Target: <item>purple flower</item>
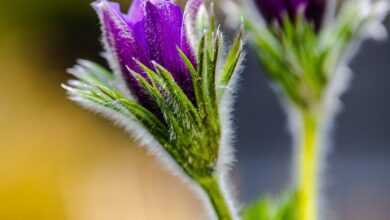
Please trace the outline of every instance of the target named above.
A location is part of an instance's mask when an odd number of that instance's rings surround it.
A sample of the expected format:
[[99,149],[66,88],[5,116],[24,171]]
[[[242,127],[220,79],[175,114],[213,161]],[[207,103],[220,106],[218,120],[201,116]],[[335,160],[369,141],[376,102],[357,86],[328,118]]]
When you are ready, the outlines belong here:
[[196,61],[192,44],[188,39],[186,27],[184,20],[193,15],[203,2],[202,0],[190,0],[184,13],[180,7],[171,0],[134,0],[128,13],[122,13],[119,4],[104,0],[100,0],[92,3],[102,23],[103,39],[108,59],[113,70],[120,74],[126,82],[129,89],[139,103],[153,112],[158,114],[158,109],[147,93],[141,86],[136,78],[130,73],[129,69],[133,70],[146,77],[137,63],[136,60],[153,69],[153,60],[161,65],[169,71],[177,83],[191,100],[194,100],[194,93],[191,76],[179,54],[177,48],[181,49],[196,68]]
[[325,12],[326,8],[326,0],[255,0],[256,5],[257,5],[267,22],[271,23],[276,22],[280,24],[282,22],[283,16],[287,15],[292,20],[296,18],[299,13],[303,13],[308,22],[313,23],[316,30],[320,29]]

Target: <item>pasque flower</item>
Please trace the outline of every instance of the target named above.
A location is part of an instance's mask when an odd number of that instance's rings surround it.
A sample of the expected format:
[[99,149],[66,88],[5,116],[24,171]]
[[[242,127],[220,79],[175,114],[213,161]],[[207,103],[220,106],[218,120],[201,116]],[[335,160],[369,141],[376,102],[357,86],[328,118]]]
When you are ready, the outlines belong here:
[[[319,179],[327,146],[323,144],[329,142],[328,130],[340,106],[340,97],[347,87],[351,72],[348,67],[349,60],[364,38],[386,36],[386,31],[382,24],[383,19],[388,10],[388,0],[347,0],[339,1],[337,9],[331,7],[336,7],[335,1],[331,0],[253,0],[251,5],[246,1],[244,9],[247,16],[246,23],[251,36],[252,42],[258,54],[266,74],[275,86],[288,113],[293,138],[296,142],[295,159],[296,176],[293,195],[288,205],[295,209],[288,209],[293,219],[304,220],[315,220],[320,219],[318,201],[322,201]],[[267,22],[260,22],[259,15]]]
[[285,16],[294,21],[301,13],[311,24],[312,22],[316,29],[319,29],[322,23],[328,0],[255,0],[256,5],[260,10],[265,19],[270,23],[276,22],[281,25]]
[[231,136],[229,119],[230,95],[233,90],[234,80],[242,55],[241,33],[236,38],[226,57],[222,56],[222,32],[214,27],[215,18],[211,16],[202,0],[189,0],[184,11],[172,0],[134,0],[128,13],[122,13],[119,4],[106,0],[100,0],[93,3],[93,7],[99,16],[103,34],[104,54],[114,73],[93,62],[82,60],[70,71],[78,80],[72,80],[64,87],[69,93],[71,99],[116,121],[127,129],[174,171],[203,190],[202,196],[206,195],[218,219],[229,220],[236,218],[236,213],[226,193],[222,188],[227,165],[231,162],[229,140]]
[[[331,0],[253,0],[253,4],[257,6],[258,11],[246,6],[247,14],[260,15],[267,21],[265,25],[258,21],[255,16],[248,16],[246,24],[251,33],[253,43],[258,49],[260,59],[272,81],[278,85],[282,93],[288,97],[288,101],[300,109],[319,108],[323,101],[329,101],[328,95],[335,94],[334,90],[328,89],[337,88],[342,91],[339,86],[333,86],[343,74],[335,74],[347,68],[348,60],[351,56],[351,47],[355,49],[362,38],[373,37],[381,37],[387,33],[381,23],[387,11],[387,2],[383,0],[374,1],[370,0],[346,0],[336,4]],[[325,14],[329,15],[329,22],[325,22]],[[275,30],[274,23],[279,24]],[[336,5],[340,7],[335,9]]]

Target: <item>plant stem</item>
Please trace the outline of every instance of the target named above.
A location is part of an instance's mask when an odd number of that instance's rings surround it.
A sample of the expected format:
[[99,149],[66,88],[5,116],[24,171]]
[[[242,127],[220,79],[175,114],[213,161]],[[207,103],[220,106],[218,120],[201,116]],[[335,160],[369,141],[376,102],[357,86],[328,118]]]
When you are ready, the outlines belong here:
[[301,112],[301,129],[302,129],[299,143],[297,169],[298,172],[297,193],[298,204],[297,209],[297,220],[317,220],[318,216],[318,187],[319,165],[319,159],[318,154],[320,146],[319,116],[310,112]]
[[201,185],[201,186],[206,193],[214,211],[219,220],[234,220],[234,214],[232,210],[227,201],[227,200],[226,196],[222,190],[217,177],[215,176],[211,176],[209,177],[203,178],[199,181]]

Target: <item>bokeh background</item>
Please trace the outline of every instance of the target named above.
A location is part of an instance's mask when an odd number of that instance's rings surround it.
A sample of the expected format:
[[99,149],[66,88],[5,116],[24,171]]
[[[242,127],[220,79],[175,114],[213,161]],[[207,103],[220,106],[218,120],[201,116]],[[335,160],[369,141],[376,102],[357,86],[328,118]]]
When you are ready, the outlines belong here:
[[[77,58],[87,58],[101,62],[98,21],[87,0],[1,0],[0,13],[0,168],[0,220],[198,220],[202,218],[204,210],[188,188],[175,177],[171,175],[150,155],[143,149],[136,146],[123,131],[105,120],[80,108],[67,100],[60,84],[68,79],[65,68],[72,66]],[[327,178],[324,189],[331,214],[330,220],[390,220],[390,101],[388,97],[390,91],[390,42],[367,42],[353,62],[354,78],[352,87],[343,98],[345,106],[334,132],[335,139],[328,163]],[[249,50],[246,63],[247,67],[242,76],[235,114],[237,161],[232,173],[237,189],[237,197],[242,202],[248,202],[264,194],[278,195],[290,183],[291,157],[290,139],[285,124],[285,116],[253,55],[253,51]],[[128,6],[131,0],[123,0],[123,5]]]

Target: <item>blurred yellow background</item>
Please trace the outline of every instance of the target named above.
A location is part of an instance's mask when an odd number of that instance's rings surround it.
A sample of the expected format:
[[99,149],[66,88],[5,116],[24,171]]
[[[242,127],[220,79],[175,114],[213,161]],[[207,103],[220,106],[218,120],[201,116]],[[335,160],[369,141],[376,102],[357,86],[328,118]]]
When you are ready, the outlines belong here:
[[204,214],[202,207],[187,187],[176,177],[171,176],[156,160],[143,149],[134,145],[127,134],[102,118],[80,108],[66,99],[65,93],[59,86],[69,77],[65,73],[65,68],[71,66],[77,57],[94,58],[98,60],[99,44],[99,27],[93,11],[89,8],[89,1],[65,0],[48,1],[42,0],[29,1],[28,0],[1,1],[0,14],[0,91],[2,95],[0,106],[0,220],[153,220],[157,219],[182,220],[200,219]]

